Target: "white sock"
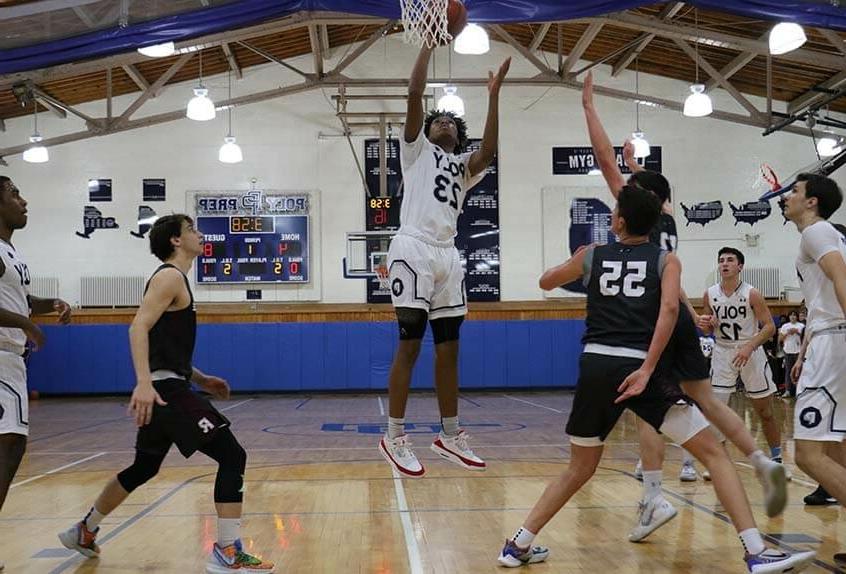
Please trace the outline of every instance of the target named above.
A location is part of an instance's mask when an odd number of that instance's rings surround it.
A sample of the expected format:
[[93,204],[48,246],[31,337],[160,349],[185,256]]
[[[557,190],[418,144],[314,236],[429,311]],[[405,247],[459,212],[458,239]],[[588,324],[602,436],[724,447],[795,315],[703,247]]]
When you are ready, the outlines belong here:
[[459,431],[459,420],[457,416],[453,417],[442,417],[441,419],[442,431],[445,436],[456,436]]
[[88,513],[84,519],[84,522],[87,529],[92,532],[97,529],[99,525],[105,516],[105,515],[96,510],[96,508],[92,506]]
[[747,553],[752,554],[758,554],[764,551],[766,548],[758,528],[751,528],[746,530],[739,532],[739,536],[744,547]]
[[388,437],[391,439],[395,439],[405,434],[404,425],[405,418],[395,418],[388,416]]
[[650,500],[658,496],[661,496],[662,470],[653,471],[649,471],[643,470],[644,500]]
[[748,459],[753,467],[757,470],[762,470],[766,468],[771,464],[771,460],[764,454],[762,450],[758,449],[748,456]]
[[240,538],[241,518],[230,519],[218,518],[218,546],[224,548],[234,543],[238,539]]
[[530,546],[536,536],[536,534],[530,531],[524,527],[520,527],[516,532],[512,540],[518,547],[523,548]]
[[686,465],[692,465],[694,462],[694,457],[687,450],[683,449],[682,448],[683,454],[683,464]]

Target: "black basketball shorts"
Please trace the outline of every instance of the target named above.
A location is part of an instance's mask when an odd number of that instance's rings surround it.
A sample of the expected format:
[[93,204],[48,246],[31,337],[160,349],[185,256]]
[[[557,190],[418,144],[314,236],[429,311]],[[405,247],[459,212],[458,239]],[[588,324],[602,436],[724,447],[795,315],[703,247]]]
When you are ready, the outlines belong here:
[[672,379],[677,383],[689,381],[696,381],[710,378],[710,370],[706,359],[703,354],[698,333],[692,317],[686,305],[680,301],[679,315],[670,340],[665,350],[661,360],[665,370]]
[[655,373],[643,393],[618,404],[613,403],[621,393],[617,390],[629,374],[637,370],[643,363],[643,359],[587,353],[582,353],[579,364],[580,372],[571,414],[565,431],[572,437],[587,439],[598,439],[596,446],[605,440],[626,408],[631,410],[657,430],[661,428],[668,410],[673,406],[686,399],[679,387],[666,377]]
[[154,382],[154,388],[168,405],[162,406],[155,403],[151,422],[139,429],[137,435],[136,450],[156,454],[166,452],[174,442],[183,456],[187,458],[214,437],[217,431],[230,426],[230,421],[215,408],[208,399],[191,389],[190,383],[181,379],[167,379]]

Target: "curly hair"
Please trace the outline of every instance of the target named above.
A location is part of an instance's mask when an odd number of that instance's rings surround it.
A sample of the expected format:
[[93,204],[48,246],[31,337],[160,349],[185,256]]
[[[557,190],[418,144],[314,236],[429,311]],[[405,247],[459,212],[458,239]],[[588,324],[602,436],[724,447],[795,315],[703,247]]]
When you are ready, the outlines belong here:
[[425,119],[424,128],[424,133],[427,138],[432,124],[437,118],[446,116],[453,120],[457,129],[458,141],[452,153],[457,154],[461,153],[465,150],[467,143],[467,127],[466,123],[462,118],[457,116],[452,112],[440,110],[431,110]]

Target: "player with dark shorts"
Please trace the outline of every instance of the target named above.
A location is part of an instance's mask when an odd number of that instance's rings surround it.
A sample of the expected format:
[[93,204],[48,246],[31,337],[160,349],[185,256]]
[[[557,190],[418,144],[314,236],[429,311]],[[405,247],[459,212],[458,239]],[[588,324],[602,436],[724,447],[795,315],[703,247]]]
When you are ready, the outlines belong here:
[[[549,484],[523,524],[505,544],[497,560],[506,567],[518,567],[547,560],[549,549],[531,544],[538,533],[594,474],[603,454],[605,440],[626,407],[654,428],[687,449],[710,470],[717,485],[716,491],[744,545],[747,570],[753,573],[799,571],[813,560],[814,552],[789,554],[765,547],[735,467],[715,438],[704,415],[684,397],[661,358],[672,335],[680,306],[680,263],[677,257],[649,241],[648,232],[656,223],[660,210],[659,200],[653,192],[627,184],[619,190],[617,204],[612,215],[612,229],[619,242],[579,249],[569,261],[544,272],[539,285],[545,291],[581,278],[587,289],[587,315],[577,388],[567,428],[571,444],[571,460],[566,470]],[[665,508],[653,506],[648,512],[666,520],[668,515]]]
[[[747,456],[763,486],[766,512],[770,516],[776,516],[783,511],[787,501],[786,474],[783,466],[773,461],[761,451],[743,421],[734,411],[716,397],[711,388],[709,370],[702,354],[695,322],[698,318],[684,292],[680,290],[681,304],[671,343],[667,348],[665,360],[670,367],[670,374],[680,383],[684,393],[694,399],[710,422],[717,428]],[[662,205],[662,213],[657,228],[650,231],[650,239],[664,250],[676,249],[675,223],[670,212],[670,185],[664,176],[656,172],[645,170],[634,161],[632,144],[628,141],[624,149],[624,159],[633,172],[628,181],[621,173],[614,148],[602,124],[593,102],[593,75],[588,72],[583,89],[583,107],[594,156],[612,194],[616,198],[625,184],[634,185],[655,193]],[[659,498],[656,505],[666,508],[669,503],[660,496],[665,445],[664,439],[647,424],[640,421],[638,425],[643,473],[645,513],[640,511],[636,525],[628,537],[631,542],[639,542],[668,520],[660,521],[650,510],[650,493]],[[677,513],[672,508],[670,519]]]
[[192,382],[216,398],[227,399],[231,390],[223,379],[205,374],[191,364],[196,338],[196,313],[194,300],[186,274],[202,251],[203,235],[195,229],[191,217],[176,214],[159,218],[150,230],[150,250],[163,262],[148,280],[142,302],[130,328],[130,344],[137,381],[128,410],[135,418],[138,428],[134,463],[115,476],[106,486],[84,519],[58,535],[63,545],[91,558],[99,556],[100,549],[96,542],[100,522],[124,501],[133,490],[155,477],[173,443],[186,459],[199,450],[219,464],[214,489],[214,499],[218,517],[218,537],[206,564],[207,574],[268,574],[273,572],[273,564],[245,552],[240,539],[240,533],[246,453],[230,430],[230,422],[204,397],[192,390]]

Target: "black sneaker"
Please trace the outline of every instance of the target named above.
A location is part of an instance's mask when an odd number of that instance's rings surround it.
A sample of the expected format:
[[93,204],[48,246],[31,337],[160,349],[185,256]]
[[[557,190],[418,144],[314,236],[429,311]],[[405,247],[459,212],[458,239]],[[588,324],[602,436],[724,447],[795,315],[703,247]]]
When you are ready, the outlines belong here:
[[834,554],[833,558],[835,562],[839,567],[842,567],[846,566],[846,553],[838,553]]
[[[836,499],[829,494],[820,484],[815,491],[804,497],[804,504],[812,506],[820,506],[836,504],[838,503]],[[845,554],[843,558],[846,558]]]

